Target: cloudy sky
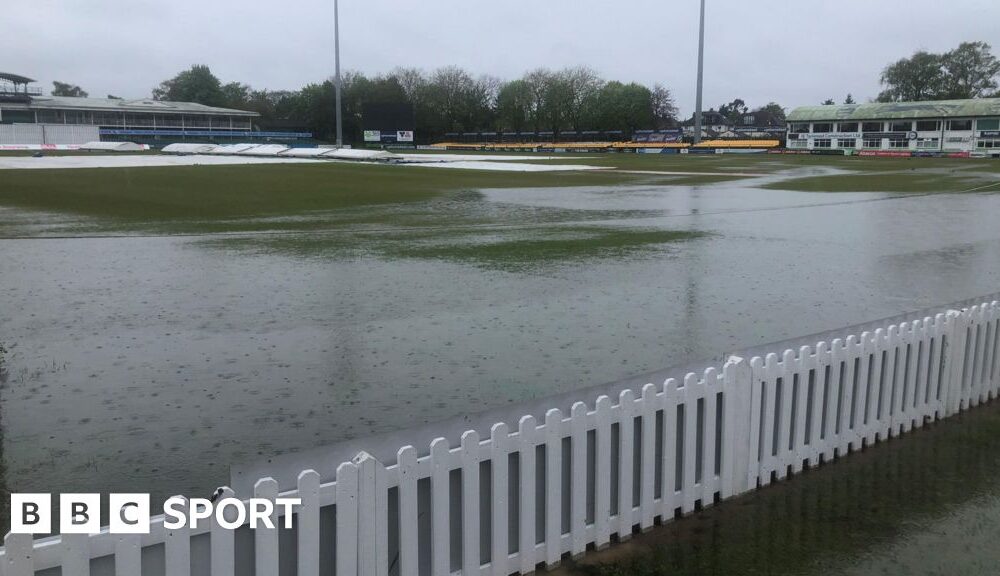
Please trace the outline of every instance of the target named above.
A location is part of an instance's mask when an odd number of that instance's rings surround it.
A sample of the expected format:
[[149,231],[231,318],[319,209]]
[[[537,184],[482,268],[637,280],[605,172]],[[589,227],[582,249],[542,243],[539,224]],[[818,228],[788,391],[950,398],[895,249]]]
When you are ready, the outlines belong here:
[[[33,0],[26,2],[5,2],[0,47],[0,70],[35,77],[47,90],[54,79],[78,84],[95,96],[146,97],[156,84],[194,63],[205,63],[224,81],[238,80],[258,88],[293,89],[333,74],[333,0],[248,1],[242,0]],[[684,114],[693,110],[696,72],[698,0],[340,0],[343,68],[372,73],[389,71],[396,66],[434,67],[455,64],[473,71],[509,78],[538,67],[591,66],[607,78],[648,83],[661,82],[673,90]],[[754,107],[774,100],[788,107],[818,103],[827,98],[841,100],[849,92],[861,101],[878,94],[878,74],[885,64],[918,50],[945,51],[965,40],[984,40],[1000,49],[1000,1],[989,0],[708,0],[705,99],[707,108],[740,96]]]

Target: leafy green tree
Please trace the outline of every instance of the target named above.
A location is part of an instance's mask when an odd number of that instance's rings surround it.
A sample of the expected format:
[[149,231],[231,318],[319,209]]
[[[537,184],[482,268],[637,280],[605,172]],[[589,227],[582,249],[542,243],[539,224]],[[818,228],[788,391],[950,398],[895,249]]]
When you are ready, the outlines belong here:
[[[331,139],[335,133],[335,108],[333,104],[335,96],[334,83],[329,79],[320,83],[314,83],[307,85],[297,92],[287,104],[287,115],[289,119],[294,119],[303,123],[316,138],[323,139]],[[277,101],[265,98],[261,103],[270,106],[277,112]],[[343,76],[346,85],[351,73],[346,72]],[[350,136],[345,130],[345,138]]]
[[251,86],[237,82],[230,82],[221,87],[224,107],[236,109],[247,109],[249,104],[252,90]]
[[984,42],[964,42],[955,49],[943,54],[935,54],[922,51],[887,66],[882,72],[881,82],[885,88],[878,97],[880,102],[933,100],[953,98],[957,99],[978,98],[990,95],[998,88],[997,78],[1000,73],[1000,61],[992,53],[991,45]]
[[58,81],[53,81],[53,89],[51,93],[52,96],[75,97],[80,97],[84,98],[88,96],[88,93],[78,86],[71,84]]
[[525,80],[519,79],[504,83],[499,91],[497,101],[497,112],[500,130],[518,132],[525,131],[532,123],[533,97],[531,88]]
[[883,70],[880,80],[885,89],[878,95],[878,101],[883,102],[932,100],[940,98],[946,83],[942,67],[942,56],[921,51],[908,58],[903,58],[889,65]]
[[844,104],[847,105],[855,104],[856,102],[852,94],[848,93],[844,101]]
[[210,106],[223,106],[226,102],[226,96],[223,91],[221,83],[217,77],[213,75],[209,68],[204,65],[194,65],[188,70],[182,71],[173,78],[164,81],[153,90],[153,98],[157,100],[187,102],[192,102]]
[[654,117],[652,101],[652,93],[647,87],[634,83],[624,84],[617,81],[612,81],[604,85],[599,92],[595,104],[595,115],[594,120],[597,127],[602,130],[621,130],[625,132],[633,132],[638,129],[646,129],[652,127],[654,122]]
[[545,128],[557,135],[571,123],[571,112],[573,105],[573,88],[565,74],[556,73],[549,76],[544,87],[544,110]]
[[992,54],[990,45],[985,42],[964,42],[957,48],[942,55],[940,63],[944,72],[943,91],[945,97],[964,99],[985,97],[998,87],[997,77],[1000,72],[1000,61]]
[[835,100],[831,99],[827,99],[821,104],[826,106],[831,105],[836,105],[836,104]]

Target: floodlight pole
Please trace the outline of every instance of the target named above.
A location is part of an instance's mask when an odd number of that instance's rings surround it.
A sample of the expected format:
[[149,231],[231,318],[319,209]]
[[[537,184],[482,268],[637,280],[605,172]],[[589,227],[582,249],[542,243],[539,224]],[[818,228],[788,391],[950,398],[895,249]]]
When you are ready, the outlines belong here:
[[341,87],[342,81],[340,67],[339,20],[339,0],[334,0],[335,32],[335,88],[336,110],[336,143],[338,148],[343,147],[342,114],[342,106]]
[[702,105],[703,83],[704,32],[705,28],[705,0],[701,0],[700,7],[700,23],[699,40],[697,81],[694,144],[701,143],[702,129]]

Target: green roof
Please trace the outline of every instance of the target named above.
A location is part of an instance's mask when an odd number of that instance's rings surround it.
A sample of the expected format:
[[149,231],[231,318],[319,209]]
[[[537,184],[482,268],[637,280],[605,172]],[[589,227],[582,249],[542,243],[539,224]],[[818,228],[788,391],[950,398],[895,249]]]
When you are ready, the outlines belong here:
[[946,118],[1000,116],[1000,98],[984,99],[951,100],[911,102],[876,103],[845,105],[812,106],[795,108],[787,117],[787,121],[794,122],[851,120],[877,120],[935,118]]

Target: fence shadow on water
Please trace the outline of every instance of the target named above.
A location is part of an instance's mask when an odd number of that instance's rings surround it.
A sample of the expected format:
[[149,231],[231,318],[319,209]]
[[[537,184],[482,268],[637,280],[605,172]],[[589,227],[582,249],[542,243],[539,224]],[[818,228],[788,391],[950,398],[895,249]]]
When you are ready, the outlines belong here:
[[1000,565],[1000,547],[995,546],[1000,530],[1000,403],[995,401],[989,405],[937,423],[898,440],[884,442],[792,479],[748,494],[634,537],[630,542],[564,566],[560,573],[593,576],[779,575],[790,574],[827,575],[858,574],[993,574]]

